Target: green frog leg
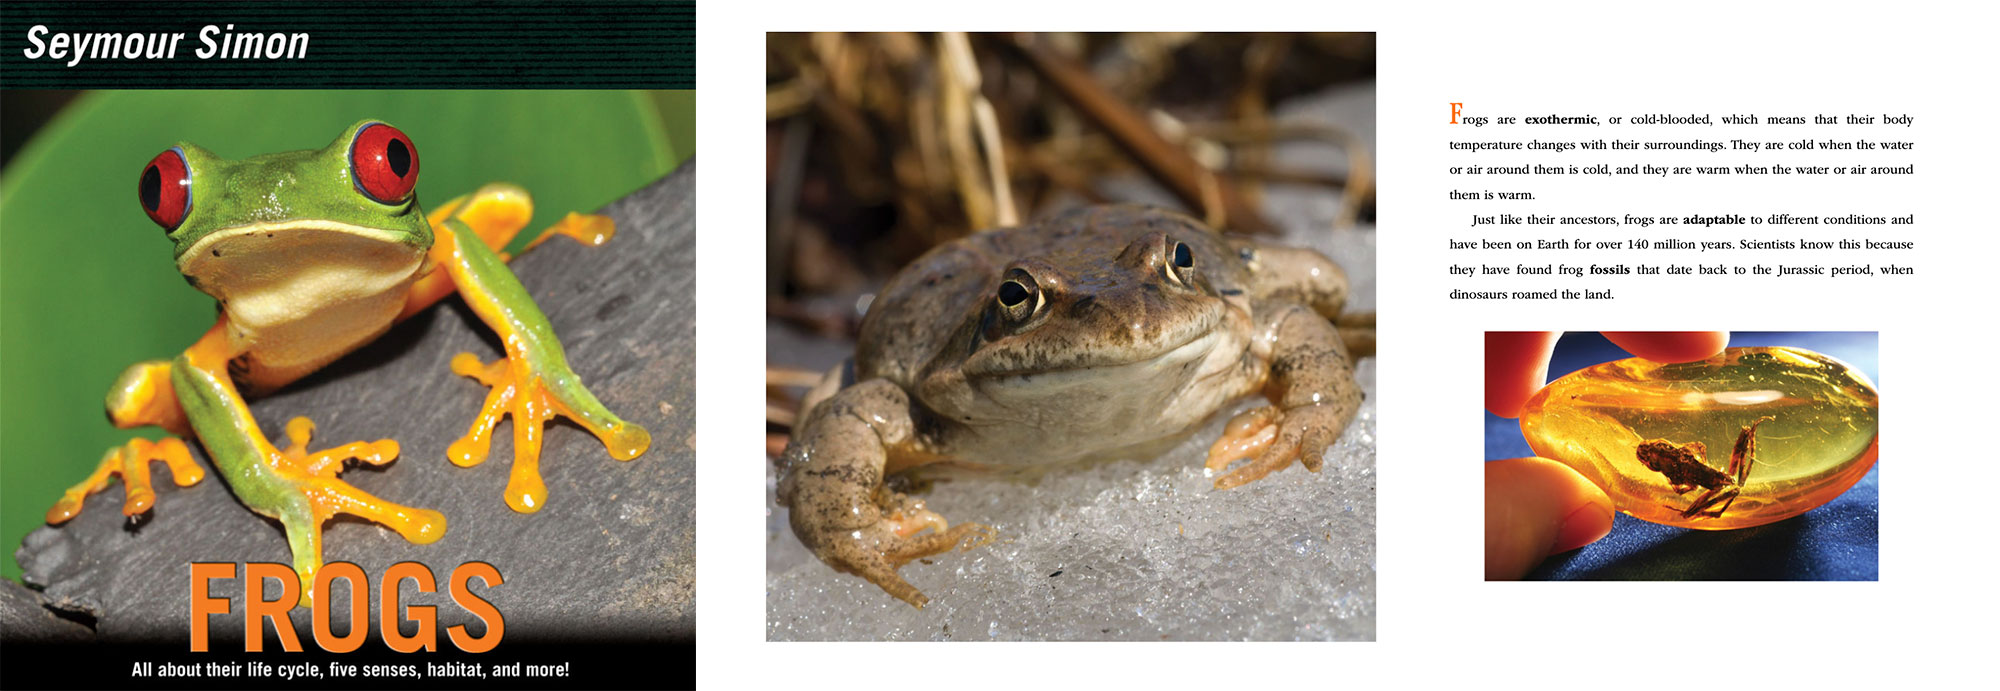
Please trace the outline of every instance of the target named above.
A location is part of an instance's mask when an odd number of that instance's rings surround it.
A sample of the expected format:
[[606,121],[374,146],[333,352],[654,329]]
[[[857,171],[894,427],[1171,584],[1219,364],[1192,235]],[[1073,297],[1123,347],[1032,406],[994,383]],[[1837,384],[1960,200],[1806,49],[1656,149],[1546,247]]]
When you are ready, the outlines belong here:
[[967,523],[952,526],[918,500],[883,488],[883,475],[892,455],[904,458],[927,457],[914,433],[907,393],[885,380],[871,380],[839,391],[811,409],[781,459],[777,501],[789,509],[794,534],[822,560],[836,570],[861,576],[893,596],[921,609],[929,599],[896,572],[911,560],[948,551],[964,541],[967,549],[991,540],[994,531],[985,525]]
[[[513,258],[503,250],[529,222],[533,209],[531,196],[521,187],[504,183],[490,183],[471,194],[454,198],[431,210],[427,217],[434,233],[452,219],[469,227],[503,262]],[[586,246],[594,247],[603,245],[615,235],[615,224],[609,217],[571,212],[560,221],[538,233],[524,248],[524,253],[556,235],[567,236]],[[433,271],[414,283],[399,319],[406,319],[457,291],[449,271]]]
[[357,442],[310,454],[305,448],[313,427],[305,417],[294,418],[286,427],[291,443],[282,449],[271,444],[261,431],[228,373],[228,362],[237,355],[229,346],[227,317],[222,318],[204,337],[173,362],[171,369],[172,387],[187,418],[221,475],[242,502],[257,513],[279,520],[285,529],[301,584],[301,606],[311,604],[313,578],[322,563],[321,542],[322,523],[338,514],[348,514],[385,525],[417,545],[437,541],[446,531],[446,519],[436,511],[412,508],[381,500],[336,478],[349,458],[378,466],[393,461],[399,452],[395,441]]
[[1219,472],[1237,459],[1252,457],[1252,461],[1215,479],[1216,489],[1228,489],[1252,482],[1298,461],[1313,473],[1321,469],[1324,450],[1338,439],[1357,414],[1363,395],[1354,377],[1351,358],[1338,331],[1320,312],[1299,303],[1263,302],[1255,306],[1259,322],[1267,325],[1258,332],[1271,335],[1270,373],[1263,393],[1274,404],[1246,411],[1228,424],[1223,438],[1213,446],[1206,466]]
[[433,225],[437,237],[430,256],[471,308],[503,341],[507,355],[487,364],[471,353],[459,353],[451,362],[453,372],[479,380],[492,388],[481,411],[465,436],[448,446],[448,458],[464,468],[482,463],[489,453],[493,428],[503,416],[512,415],[515,461],[503,499],[511,508],[527,514],[545,505],[547,491],[538,468],[545,422],[558,415],[572,419],[601,439],[612,457],[625,462],[645,453],[651,442],[649,434],[640,426],[624,421],[607,409],[571,370],[552,326],[505,264],[505,259],[482,241],[462,239],[486,237],[456,216]]

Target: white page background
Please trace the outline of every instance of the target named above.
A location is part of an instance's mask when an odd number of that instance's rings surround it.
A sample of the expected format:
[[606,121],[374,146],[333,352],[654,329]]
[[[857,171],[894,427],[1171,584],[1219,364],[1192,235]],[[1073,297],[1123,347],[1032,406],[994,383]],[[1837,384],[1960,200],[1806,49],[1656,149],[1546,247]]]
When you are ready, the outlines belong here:
[[[710,452],[699,467],[698,682],[705,688],[1462,688],[1685,688],[1991,684],[1995,605],[1988,494],[2000,488],[1992,390],[1994,185],[1991,9],[1973,3],[1927,11],[1904,4],[1743,9],[1736,3],[1592,3],[1532,11],[1498,3],[1446,6],[1241,1],[1200,3],[703,2],[699,28],[699,435]],[[764,230],[764,32],[812,30],[1310,30],[1379,32],[1380,401],[1378,642],[1337,644],[1207,643],[765,643],[762,467],[734,463],[761,442]],[[1486,330],[1565,329],[1879,330],[1884,414],[1879,583],[1487,583],[1482,580],[1481,335]],[[1506,207],[1446,200],[1450,165],[1521,161],[1446,150],[1447,139],[1474,137],[1445,123],[1454,100],[1478,114],[1911,113],[1919,118],[1906,137],[1883,130],[1823,128],[1813,136],[1918,139],[1914,178],[1678,178],[1657,182],[1514,178],[1542,198],[1601,196],[1601,202],[1542,208],[1641,215],[1776,212],[1917,214],[1918,226],[1857,229],[1846,236],[1917,240],[1920,250],[1879,257],[1919,268],[1915,277],[1622,281],[1618,300],[1504,304],[1447,301],[1448,289],[1516,287],[1446,276],[1450,255],[1445,238],[1499,237],[1492,227],[1469,228],[1469,216]],[[1695,154],[1569,151],[1568,159],[1663,162]],[[1560,277],[1523,281],[1522,288],[1604,283]],[[1716,126],[1701,137],[1750,139],[1756,131]],[[1591,260],[1581,254],[1530,253],[1526,262]],[[1861,252],[1819,255],[1866,261]]]

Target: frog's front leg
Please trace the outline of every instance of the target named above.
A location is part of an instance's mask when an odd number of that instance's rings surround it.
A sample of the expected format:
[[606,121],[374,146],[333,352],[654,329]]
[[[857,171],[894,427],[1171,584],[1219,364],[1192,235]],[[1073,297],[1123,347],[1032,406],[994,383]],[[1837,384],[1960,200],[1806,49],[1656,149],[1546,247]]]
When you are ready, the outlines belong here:
[[1313,250],[1266,244],[1251,239],[1231,238],[1230,242],[1249,271],[1251,293],[1259,299],[1273,303],[1303,305],[1330,320],[1341,316],[1350,287],[1344,270],[1325,256]]
[[551,326],[499,255],[478,239],[475,231],[455,217],[438,224],[431,259],[442,267],[472,310],[502,338],[507,355],[489,364],[470,353],[461,353],[452,360],[453,372],[478,379],[492,388],[480,413],[465,436],[451,444],[447,454],[454,463],[467,467],[482,463],[489,454],[492,430],[502,416],[513,416],[515,464],[503,499],[517,512],[537,512],[545,503],[547,491],[538,469],[544,423],[559,414],[574,420],[597,436],[615,459],[626,462],[644,453],[652,442],[647,431],[616,416],[597,400],[567,364],[565,353]]
[[434,542],[444,534],[447,520],[437,511],[410,508],[379,499],[336,479],[349,458],[380,466],[395,459],[399,451],[395,441],[357,442],[315,453],[305,451],[313,425],[305,417],[295,418],[286,425],[291,444],[281,449],[268,442],[228,374],[228,362],[238,354],[230,347],[226,315],[203,338],[174,361],[171,367],[172,386],[189,423],[236,496],[254,512],[278,519],[284,526],[302,588],[301,605],[311,604],[313,577],[322,563],[321,526],[326,520],[343,513],[382,523],[418,545]]
[[915,454],[916,437],[907,394],[886,380],[870,380],[845,389],[813,408],[780,460],[777,501],[790,509],[790,521],[795,535],[824,562],[839,571],[859,575],[899,599],[921,608],[929,599],[898,575],[897,569],[911,560],[947,551],[970,537],[967,549],[993,537],[991,528],[977,524],[951,525],[918,501],[883,488],[884,471],[891,454]]
[[1354,376],[1350,357],[1336,328],[1316,311],[1295,303],[1261,303],[1257,310],[1270,346],[1270,373],[1263,393],[1275,404],[1247,411],[1230,422],[1223,438],[1212,447],[1207,467],[1219,471],[1237,459],[1254,456],[1251,462],[1215,479],[1215,488],[1226,489],[1246,484],[1299,460],[1310,472],[1320,470],[1324,449],[1336,442],[1356,414],[1363,398]]

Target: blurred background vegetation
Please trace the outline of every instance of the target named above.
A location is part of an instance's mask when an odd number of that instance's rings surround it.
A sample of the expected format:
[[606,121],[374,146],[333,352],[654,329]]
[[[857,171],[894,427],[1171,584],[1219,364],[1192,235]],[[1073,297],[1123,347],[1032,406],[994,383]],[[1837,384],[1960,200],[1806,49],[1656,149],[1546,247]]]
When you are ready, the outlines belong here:
[[[195,340],[214,320],[213,299],[184,284],[162,231],[141,212],[136,195],[140,171],[154,155],[182,140],[230,158],[321,147],[358,120],[377,117],[409,134],[422,158],[419,199],[433,205],[490,181],[518,182],[533,194],[537,209],[533,228],[552,222],[567,211],[592,211],[666,174],[694,153],[694,92],[575,91],[155,91],[43,92],[9,90],[0,96],[0,299],[0,543],[7,546],[0,574],[19,581],[22,572],[12,552],[64,489],[86,477],[106,450],[134,436],[161,437],[159,429],[116,430],[104,418],[102,398],[117,374],[131,362],[171,358]],[[87,501],[85,510],[119,510],[122,489]],[[156,486],[171,487],[171,480],[156,472]],[[270,434],[282,421],[260,420]]]

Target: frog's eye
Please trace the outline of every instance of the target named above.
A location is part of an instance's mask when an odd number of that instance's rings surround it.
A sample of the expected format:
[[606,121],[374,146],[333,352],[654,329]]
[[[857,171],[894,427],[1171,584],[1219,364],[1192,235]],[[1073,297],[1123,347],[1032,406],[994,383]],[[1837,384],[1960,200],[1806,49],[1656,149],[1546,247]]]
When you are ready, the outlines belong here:
[[1015,269],[1007,273],[1006,279],[1000,285],[997,296],[997,304],[1002,314],[1011,322],[1021,322],[1033,316],[1043,302],[1039,287],[1033,276],[1024,270]]
[[1194,281],[1194,260],[1191,248],[1184,243],[1174,241],[1169,257],[1169,264],[1166,268],[1166,272],[1169,277],[1184,285],[1192,285]]
[[1011,308],[1019,305],[1032,295],[1021,283],[1011,280],[1002,284],[999,294],[999,298],[1002,306]]
[[153,221],[169,232],[173,231],[185,220],[190,208],[190,192],[191,179],[186,161],[179,147],[175,147],[159,154],[150,161],[142,173],[139,190],[142,208]]
[[349,151],[356,187],[374,201],[386,204],[399,203],[409,198],[414,188],[419,170],[418,154],[408,137],[393,126],[377,122],[365,126],[356,134]]

